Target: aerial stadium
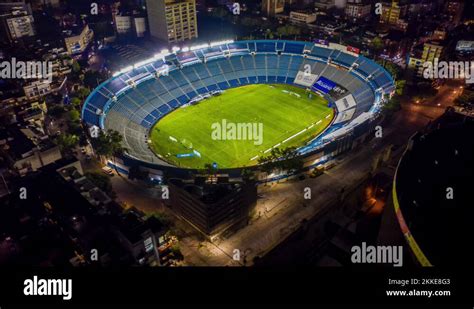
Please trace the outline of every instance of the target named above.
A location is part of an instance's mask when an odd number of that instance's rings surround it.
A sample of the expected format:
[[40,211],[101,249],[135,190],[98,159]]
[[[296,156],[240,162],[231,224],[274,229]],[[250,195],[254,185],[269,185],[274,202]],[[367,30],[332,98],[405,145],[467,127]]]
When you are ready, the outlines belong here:
[[[131,162],[154,166],[201,169],[209,163],[224,169],[234,169],[257,165],[259,158],[268,155],[275,148],[295,147],[302,157],[323,151],[324,153],[311,163],[316,164],[330,160],[335,151],[331,146],[349,136],[353,139],[372,129],[383,104],[395,91],[394,80],[386,70],[375,62],[359,54],[359,49],[321,40],[313,43],[309,42],[277,40],[257,40],[253,41],[224,41],[189,47],[175,48],[171,51],[165,50],[151,58],[121,70],[96,88],[87,99],[82,110],[82,120],[92,128],[117,131],[121,133],[126,151],[124,162]],[[261,132],[253,132],[258,138],[233,134],[227,139],[224,131],[238,124],[259,126]],[[212,138],[217,126],[224,135],[219,138]]]

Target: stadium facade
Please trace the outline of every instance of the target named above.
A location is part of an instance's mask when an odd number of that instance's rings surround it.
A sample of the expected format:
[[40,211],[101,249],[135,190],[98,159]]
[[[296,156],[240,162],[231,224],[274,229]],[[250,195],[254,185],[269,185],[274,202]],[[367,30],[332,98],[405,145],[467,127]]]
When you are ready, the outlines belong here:
[[410,254],[417,265],[426,266],[467,265],[472,261],[472,250],[466,250],[472,242],[472,235],[469,229],[474,212],[472,205],[472,190],[474,163],[474,140],[470,138],[474,133],[474,121],[472,117],[455,112],[453,108],[448,108],[445,114],[431,123],[423,130],[413,135],[410,139],[403,155],[398,164],[392,187],[392,219],[396,221],[409,249]]
[[86,100],[82,112],[82,120],[93,128],[116,130],[122,134],[127,152],[123,160],[126,165],[140,164],[149,167],[173,167],[155,155],[148,145],[149,131],[163,117],[200,96],[205,96],[214,92],[251,84],[287,84],[309,89],[325,98],[337,113],[330,126],[321,134],[299,149],[300,155],[311,158],[310,164],[315,165],[325,163],[338,154],[348,150],[369,131],[374,127],[382,105],[395,91],[395,82],[386,70],[375,62],[359,54],[355,48],[325,41],[309,42],[278,40],[257,40],[255,41],[224,41],[190,47],[176,48],[171,52],[166,50],[152,58],[123,69],[97,87]]

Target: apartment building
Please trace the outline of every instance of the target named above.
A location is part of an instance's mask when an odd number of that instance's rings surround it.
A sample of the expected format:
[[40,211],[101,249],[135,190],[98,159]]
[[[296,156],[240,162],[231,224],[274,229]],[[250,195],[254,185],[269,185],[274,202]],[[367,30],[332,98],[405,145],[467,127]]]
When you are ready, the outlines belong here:
[[370,2],[363,0],[348,0],[348,1],[345,7],[345,14],[349,17],[357,19],[362,18],[364,18],[370,15],[371,11],[371,6]]
[[277,14],[283,13],[284,12],[285,2],[284,0],[262,0],[262,12],[267,16],[274,16]]
[[198,36],[196,8],[196,0],[147,0],[146,3],[147,7],[149,27],[151,36],[169,43],[179,42],[199,37]]
[[81,26],[77,25],[73,27],[64,31],[63,30],[64,35],[64,39],[66,47],[68,54],[76,54],[84,52],[87,47],[93,39],[94,33],[92,29],[90,29],[88,25]]

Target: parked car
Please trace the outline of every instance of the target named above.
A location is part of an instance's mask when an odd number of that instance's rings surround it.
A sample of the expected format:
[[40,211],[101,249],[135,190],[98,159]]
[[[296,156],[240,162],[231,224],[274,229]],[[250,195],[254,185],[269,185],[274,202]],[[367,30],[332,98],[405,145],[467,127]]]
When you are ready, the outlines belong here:
[[113,172],[112,168],[108,167],[109,166],[104,166],[103,168],[102,166],[102,171],[107,174],[113,176]]

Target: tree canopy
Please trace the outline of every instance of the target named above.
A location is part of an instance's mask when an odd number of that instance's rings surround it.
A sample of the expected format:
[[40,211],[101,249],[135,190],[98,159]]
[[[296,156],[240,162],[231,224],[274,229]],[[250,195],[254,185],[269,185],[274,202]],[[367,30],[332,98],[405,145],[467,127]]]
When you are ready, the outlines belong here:
[[56,143],[59,147],[61,151],[65,153],[69,152],[77,145],[79,141],[79,137],[77,135],[61,133],[55,140]]
[[122,145],[123,138],[118,131],[111,130],[105,131],[107,132],[101,131],[97,138],[92,138],[92,144],[98,155],[106,156],[108,157],[121,155],[125,150]]
[[371,43],[370,47],[376,51],[377,51],[381,50],[384,46],[383,40],[379,37],[378,36],[374,38]]
[[283,25],[285,26],[278,27],[276,31],[277,35],[281,36],[282,37],[287,37],[299,35],[301,32],[300,28],[296,27],[292,25]]
[[457,98],[454,101],[456,105],[461,105],[474,104],[474,91],[469,90],[465,89],[462,94]]
[[284,149],[274,148],[268,156],[259,158],[258,161],[261,166],[261,171],[268,173],[274,170],[285,170],[289,172],[292,171],[297,171],[303,167],[303,162],[299,156],[296,147],[289,147]]

